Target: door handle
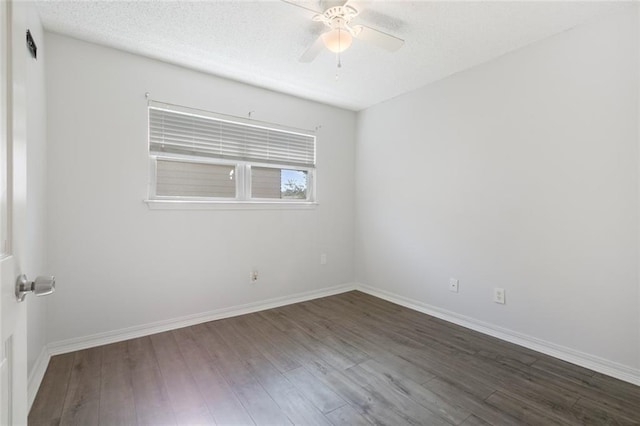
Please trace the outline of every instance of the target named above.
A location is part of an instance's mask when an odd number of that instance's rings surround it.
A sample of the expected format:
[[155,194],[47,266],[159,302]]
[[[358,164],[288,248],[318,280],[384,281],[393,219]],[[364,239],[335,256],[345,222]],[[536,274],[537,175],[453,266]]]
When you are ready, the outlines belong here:
[[35,279],[35,281],[28,281],[25,274],[19,276],[16,283],[15,292],[16,297],[19,302],[23,301],[28,293],[32,293],[38,296],[42,296],[50,294],[55,291],[55,276],[40,276]]

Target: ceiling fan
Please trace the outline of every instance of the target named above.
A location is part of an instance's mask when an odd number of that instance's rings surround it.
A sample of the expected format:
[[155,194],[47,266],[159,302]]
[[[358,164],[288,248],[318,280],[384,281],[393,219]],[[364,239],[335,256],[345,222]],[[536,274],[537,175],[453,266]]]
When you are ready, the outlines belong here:
[[349,0],[341,6],[330,7],[323,12],[317,11],[290,0],[281,1],[305,10],[313,15],[311,19],[316,22],[323,22],[329,29],[319,36],[315,41],[299,58],[299,62],[312,62],[324,48],[336,53],[341,53],[350,47],[354,38],[364,41],[391,52],[397,51],[404,44],[404,40],[394,36],[361,24],[353,25],[352,20],[358,16],[361,11]]

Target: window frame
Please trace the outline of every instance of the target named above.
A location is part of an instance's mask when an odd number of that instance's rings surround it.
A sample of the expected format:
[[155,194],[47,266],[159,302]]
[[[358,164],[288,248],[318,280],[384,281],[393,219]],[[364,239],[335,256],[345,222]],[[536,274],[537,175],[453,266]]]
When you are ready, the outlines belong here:
[[[149,184],[149,200],[162,201],[162,200],[181,201],[202,201],[214,202],[218,201],[223,202],[234,202],[242,201],[239,195],[242,184],[238,184],[244,177],[239,169],[238,162],[227,160],[220,160],[211,158],[187,156],[178,154],[164,155],[156,155],[150,153],[149,158],[150,177]],[[157,159],[168,161],[184,162],[189,163],[222,165],[235,167],[236,197],[207,197],[187,196],[157,195]]]

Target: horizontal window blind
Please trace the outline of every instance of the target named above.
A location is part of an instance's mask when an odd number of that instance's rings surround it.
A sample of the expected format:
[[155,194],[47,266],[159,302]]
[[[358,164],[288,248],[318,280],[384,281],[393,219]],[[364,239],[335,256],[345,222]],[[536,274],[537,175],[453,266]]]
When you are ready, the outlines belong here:
[[273,128],[263,125],[257,125],[208,116],[197,110],[190,112],[184,107],[177,109],[149,105],[149,135],[150,153],[155,154],[172,153],[193,156],[308,167],[315,167],[315,135]]
[[256,167],[251,167],[251,198],[258,198],[277,199],[281,198],[281,169],[276,168]]
[[207,164],[159,159],[156,164],[156,196],[185,197],[213,197],[236,198],[236,184],[234,179],[235,167],[227,165]]

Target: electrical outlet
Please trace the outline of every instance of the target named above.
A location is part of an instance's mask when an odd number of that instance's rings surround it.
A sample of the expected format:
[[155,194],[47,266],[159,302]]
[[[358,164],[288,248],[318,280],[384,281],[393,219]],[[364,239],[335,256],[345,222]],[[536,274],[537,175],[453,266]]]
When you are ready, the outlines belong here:
[[250,280],[252,284],[256,283],[258,279],[258,271],[256,270],[252,270],[250,273]]
[[322,265],[326,265],[327,263],[327,255],[326,253],[322,253],[320,256],[320,264]]
[[500,304],[505,304],[505,289],[503,288],[494,288],[494,302]]
[[452,292],[458,293],[459,289],[459,282],[457,279],[451,278],[450,277],[449,284],[449,290]]

